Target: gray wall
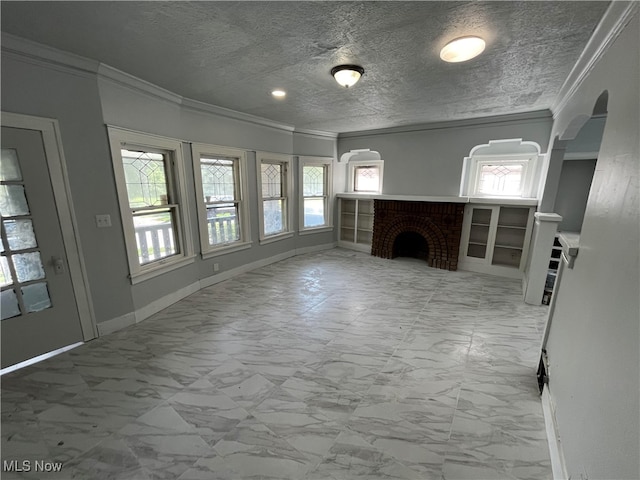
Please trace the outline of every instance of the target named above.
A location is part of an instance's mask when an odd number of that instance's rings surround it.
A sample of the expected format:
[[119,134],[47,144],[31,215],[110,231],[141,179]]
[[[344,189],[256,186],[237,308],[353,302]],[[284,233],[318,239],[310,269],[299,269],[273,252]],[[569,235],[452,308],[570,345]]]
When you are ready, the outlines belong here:
[[564,160],[562,166],[559,183],[558,191],[555,202],[554,213],[560,214],[563,218],[557,229],[561,231],[579,232],[581,229],[589,193],[596,164],[596,159],[591,160]]
[[[169,92],[148,93],[103,76],[104,69],[87,62],[82,64],[87,70],[56,65],[17,54],[2,52],[2,109],[6,111],[58,119],[60,123],[63,148],[65,152],[71,192],[86,264],[95,316],[98,323],[126,316],[164,297],[214,275],[213,264],[219,263],[220,273],[278,255],[287,254],[297,249],[326,245],[335,242],[334,231],[300,236],[297,231],[292,238],[264,245],[259,244],[256,165],[255,154],[250,153],[248,160],[248,198],[251,216],[251,239],[253,243],[250,249],[205,260],[198,256],[194,263],[134,285],[129,282],[127,259],[107,134],[106,124],[183,140],[187,178],[193,178],[189,141],[296,155],[335,156],[336,139],[330,136],[294,133],[292,127],[265,124],[226,116],[181,103],[181,99]],[[195,251],[199,251],[194,182],[187,182]],[[112,227],[97,229],[95,214],[111,214]],[[297,163],[293,162],[293,179],[297,182]],[[297,212],[294,208],[293,227],[298,228]]]
[[[87,74],[58,67],[54,68],[3,52],[2,59],[2,111],[59,119],[60,128],[70,185],[88,277],[93,304],[98,320],[103,320],[118,317],[133,310],[132,292],[127,277],[128,267],[120,222],[112,168],[95,75]],[[113,227],[108,229],[97,229],[93,215],[111,213]]]
[[489,118],[463,125],[459,123],[426,126],[421,130],[405,132],[349,134],[338,139],[338,156],[353,149],[368,148],[379,152],[384,162],[384,170],[383,193],[388,194],[443,196],[459,196],[463,160],[476,145],[486,144],[491,140],[517,138],[538,143],[543,153],[547,150],[552,123],[552,119],[549,112],[539,112],[526,120],[518,115],[497,118],[493,120]]
[[563,135],[574,119],[591,115],[596,101],[603,91],[608,91],[608,114],[597,164],[582,226],[579,252],[573,269],[566,269],[556,294],[556,306],[547,346],[550,365],[549,391],[556,410],[556,418],[569,476],[574,479],[640,479],[640,340],[640,247],[640,206],[639,183],[640,147],[639,95],[640,67],[638,8],[635,4],[635,16],[589,74],[563,109],[557,113],[552,138]]

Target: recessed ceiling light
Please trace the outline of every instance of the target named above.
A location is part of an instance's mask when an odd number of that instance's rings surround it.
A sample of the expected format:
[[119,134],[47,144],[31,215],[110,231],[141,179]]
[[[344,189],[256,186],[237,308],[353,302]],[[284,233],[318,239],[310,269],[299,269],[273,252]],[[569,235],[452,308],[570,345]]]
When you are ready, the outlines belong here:
[[276,89],[271,92],[271,93],[273,97],[278,98],[283,98],[286,96],[286,92],[284,90],[280,89]]
[[336,79],[337,83],[346,88],[348,88],[354,85],[358,82],[361,77],[364,73],[364,69],[362,67],[355,65],[342,65],[334,67],[331,71],[331,75]]
[[485,50],[485,42],[482,38],[474,36],[465,36],[453,40],[443,47],[440,53],[440,58],[444,61],[452,63],[463,62],[471,59],[477,56]]

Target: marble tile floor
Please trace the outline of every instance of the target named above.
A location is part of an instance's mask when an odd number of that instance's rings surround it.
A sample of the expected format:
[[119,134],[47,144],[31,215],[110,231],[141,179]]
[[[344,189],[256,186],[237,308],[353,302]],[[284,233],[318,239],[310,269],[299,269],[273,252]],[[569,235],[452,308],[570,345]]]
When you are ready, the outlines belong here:
[[[201,290],[139,324],[98,339],[46,361],[2,377],[2,460],[31,461],[31,472],[3,472],[2,479],[265,479],[346,480],[353,479],[480,480],[552,478],[542,411],[535,374],[546,309],[523,304],[520,281],[469,273],[432,269],[416,259],[385,260],[349,250],[335,249],[294,257]],[[34,472],[36,460],[63,463],[60,473]]]

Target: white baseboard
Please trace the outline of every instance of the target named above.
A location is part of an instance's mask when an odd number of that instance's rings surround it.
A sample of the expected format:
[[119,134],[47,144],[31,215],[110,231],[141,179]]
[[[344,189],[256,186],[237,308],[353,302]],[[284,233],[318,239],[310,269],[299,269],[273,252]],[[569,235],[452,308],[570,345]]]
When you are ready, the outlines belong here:
[[136,323],[135,312],[131,312],[124,315],[112,319],[97,323],[98,336],[102,336],[107,335],[119,330],[135,324]]
[[551,397],[549,392],[548,385],[545,385],[542,394],[542,404],[546,431],[549,447],[553,478],[555,480],[568,480],[568,476],[565,463],[558,429],[555,416],[555,411]]
[[236,276],[294,256],[336,248],[337,242],[332,243],[296,249],[280,254],[243,265],[238,267],[203,279],[156,300],[147,305],[127,314],[97,324],[98,336],[104,336],[142,321],[188,296],[204,288],[232,278]]
[[468,271],[490,275],[523,280],[523,273],[520,269],[502,266],[489,265],[466,261],[464,260],[459,260],[458,265],[458,270]]
[[136,324],[148,318],[158,312],[172,305],[182,299],[196,292],[201,288],[199,282],[194,283],[162,297],[145,306],[140,308],[135,311],[135,316]]
[[337,242],[309,247],[307,247],[291,250],[287,252],[246,264],[236,268],[222,272],[200,280],[200,289],[204,288],[232,278],[236,276],[286,259],[294,256],[332,249],[337,246]]

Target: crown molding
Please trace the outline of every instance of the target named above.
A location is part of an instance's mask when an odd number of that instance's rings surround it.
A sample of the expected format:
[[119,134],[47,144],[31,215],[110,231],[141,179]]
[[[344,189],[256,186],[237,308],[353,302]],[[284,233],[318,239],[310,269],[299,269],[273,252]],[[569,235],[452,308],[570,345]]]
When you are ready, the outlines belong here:
[[638,12],[638,2],[612,1],[592,35],[580,56],[562,86],[551,108],[554,118],[566,105],[603,56],[628,24]]
[[[215,115],[291,133],[296,128],[291,125],[213,105],[187,98],[110,66],[96,61],[42,44],[3,32],[1,38],[3,55],[11,55],[18,59],[46,67],[60,70],[70,73],[96,77],[99,81],[105,81],[182,107],[191,110]],[[317,136],[323,132],[315,132]]]
[[269,127],[290,132],[294,132],[294,126],[264,118],[218,106],[195,100],[189,98],[183,97],[181,104],[186,108],[193,110],[211,114],[258,125]]
[[105,80],[120,86],[154,97],[176,104],[181,104],[183,99],[181,96],[154,84],[117,69],[108,65],[100,63],[98,70],[98,79],[103,81]]
[[456,120],[418,124],[371,130],[338,133],[338,138],[360,137],[387,134],[403,133],[443,129],[492,124],[522,122],[526,122],[534,120],[547,119],[551,120],[552,116],[550,110],[539,110],[535,111],[493,116]]
[[15,58],[35,64],[76,74],[94,75],[98,72],[99,62],[45,45],[3,32],[1,38],[1,46],[3,55],[10,55]]
[[294,129],[294,134],[305,136],[314,137],[326,137],[334,139],[338,138],[338,133],[334,132],[330,132],[317,130],[305,129],[299,129]]

